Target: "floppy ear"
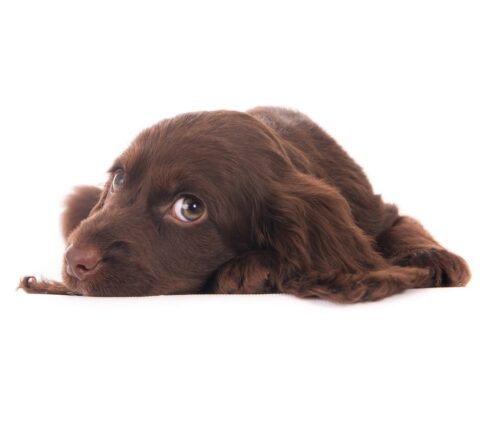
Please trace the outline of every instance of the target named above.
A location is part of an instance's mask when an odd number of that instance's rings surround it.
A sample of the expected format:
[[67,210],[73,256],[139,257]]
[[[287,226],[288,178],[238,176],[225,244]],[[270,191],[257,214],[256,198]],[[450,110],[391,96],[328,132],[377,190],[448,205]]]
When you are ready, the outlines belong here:
[[326,272],[337,271],[352,273],[385,266],[387,262],[371,247],[371,239],[355,224],[350,207],[344,197],[333,187],[324,181],[309,175],[296,172],[280,183],[275,184],[275,188],[268,200],[264,218],[260,226],[259,245],[275,250],[281,258],[290,264],[294,270],[306,270],[313,267],[319,271]]
[[261,214],[258,217],[258,225],[253,228],[257,250],[241,255],[225,265],[217,275],[217,292],[267,292],[273,290],[292,294],[302,297],[318,297],[340,302],[354,302],[379,299],[413,287],[428,286],[430,275],[429,270],[392,266],[377,253],[372,246],[371,240],[355,223],[348,203],[336,189],[324,181],[306,174],[293,172],[288,177],[274,183]]
[[413,268],[402,268],[390,265],[383,257],[374,250],[371,239],[356,225],[348,203],[338,190],[324,181],[309,175],[296,172],[277,185],[273,194],[274,200],[269,201],[260,237],[265,243],[263,245],[275,251],[278,256],[281,274],[276,276],[277,290],[305,297],[320,297],[341,302],[353,302],[379,299],[404,290],[404,289],[429,285],[430,277],[428,270]]
[[62,232],[65,241],[72,231],[79,225],[81,221],[87,218],[94,207],[99,201],[103,191],[99,188],[91,186],[79,186],[74,189],[73,193],[67,196],[65,200],[65,208],[61,218]]

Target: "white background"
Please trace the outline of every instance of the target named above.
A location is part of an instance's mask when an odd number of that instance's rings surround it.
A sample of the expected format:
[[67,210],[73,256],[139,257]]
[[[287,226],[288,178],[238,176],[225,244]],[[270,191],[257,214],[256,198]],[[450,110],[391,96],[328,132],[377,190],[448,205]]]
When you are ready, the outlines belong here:
[[403,212],[418,217],[442,244],[468,259],[474,275],[478,270],[478,161],[480,98],[480,15],[475,1],[250,2],[199,2],[50,2],[1,1],[0,6],[0,147],[1,155],[0,422],[1,429],[365,429],[479,429],[479,292],[475,275],[467,288],[413,291],[378,303],[347,306],[283,296],[198,296],[113,299],[35,296],[14,292],[20,276],[30,274],[59,278],[63,246],[58,221],[63,196],[76,184],[101,184],[112,161],[142,129],[163,118],[187,111],[225,108],[243,110],[259,105],[279,105],[297,108],[312,117],[345,147],[367,171],[376,191],[399,206]]

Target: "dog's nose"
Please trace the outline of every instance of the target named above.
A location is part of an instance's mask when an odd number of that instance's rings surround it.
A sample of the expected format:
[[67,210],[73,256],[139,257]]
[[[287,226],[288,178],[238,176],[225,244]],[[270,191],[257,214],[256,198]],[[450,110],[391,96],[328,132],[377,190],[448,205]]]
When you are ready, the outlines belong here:
[[94,272],[101,260],[101,253],[94,247],[87,247],[81,248],[74,245],[69,245],[65,251],[66,269],[68,274],[82,281]]

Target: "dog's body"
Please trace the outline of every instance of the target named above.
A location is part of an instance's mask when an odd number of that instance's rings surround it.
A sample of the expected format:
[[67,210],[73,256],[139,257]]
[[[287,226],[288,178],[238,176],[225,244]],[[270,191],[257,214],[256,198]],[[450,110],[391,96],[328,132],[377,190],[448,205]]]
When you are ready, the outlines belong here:
[[410,288],[466,285],[470,276],[465,260],[443,249],[413,218],[398,215],[397,208],[375,195],[364,173],[338,144],[303,114],[282,108],[257,108],[245,113],[222,111],[187,114],[163,121],[141,133],[110,170],[111,176],[104,190],[83,186],[68,198],[63,220],[63,232],[68,245],[62,283],[39,281],[31,277],[24,278],[20,285],[28,292],[114,296],[198,293],[248,293],[285,292],[304,297],[319,297],[341,302],[376,300]]

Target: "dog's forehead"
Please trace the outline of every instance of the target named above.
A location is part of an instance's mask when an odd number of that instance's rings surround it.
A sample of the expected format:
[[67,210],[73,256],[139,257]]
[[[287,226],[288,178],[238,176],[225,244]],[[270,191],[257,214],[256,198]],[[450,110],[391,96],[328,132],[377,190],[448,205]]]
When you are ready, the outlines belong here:
[[239,122],[238,115],[221,112],[209,113],[190,114],[163,121],[152,127],[141,132],[133,142],[115,162],[115,166],[124,168],[129,176],[129,182],[140,182],[144,185],[151,184],[154,188],[173,191],[179,188],[179,182],[184,188],[202,185],[213,184],[226,180],[225,176],[231,174],[233,167],[238,166],[240,161],[238,152],[242,152],[241,145],[238,141],[243,129],[242,124],[245,120],[242,115]]
[[191,177],[200,172],[216,176],[222,168],[229,170],[240,165],[243,159],[249,159],[258,154],[254,154],[256,146],[255,142],[260,140],[262,136],[258,131],[258,122],[250,116],[242,113],[227,111],[217,111],[188,114],[163,121],[141,132],[119,159],[131,176],[150,176],[156,182],[167,182],[171,180],[178,180],[180,175]]

